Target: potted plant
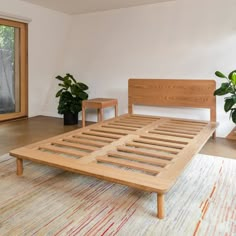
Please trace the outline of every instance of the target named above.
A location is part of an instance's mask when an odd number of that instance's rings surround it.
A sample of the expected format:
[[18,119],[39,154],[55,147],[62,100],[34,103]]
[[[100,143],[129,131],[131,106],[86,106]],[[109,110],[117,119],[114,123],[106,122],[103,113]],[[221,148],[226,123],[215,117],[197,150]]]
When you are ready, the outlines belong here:
[[56,97],[59,97],[58,113],[64,115],[64,125],[69,125],[78,124],[78,114],[82,109],[82,101],[88,99],[88,94],[84,91],[88,90],[88,86],[86,84],[79,82],[77,82],[73,76],[68,73],[63,77],[59,75],[55,78],[60,81],[59,86],[62,87],[56,94]]
[[226,76],[222,73],[218,71],[215,72],[215,75],[226,80],[227,81],[223,82],[219,88],[215,90],[214,95],[216,96],[220,96],[227,95],[225,98],[224,108],[225,112],[230,112],[230,118],[236,125],[236,70],[233,71],[228,74],[228,77]]

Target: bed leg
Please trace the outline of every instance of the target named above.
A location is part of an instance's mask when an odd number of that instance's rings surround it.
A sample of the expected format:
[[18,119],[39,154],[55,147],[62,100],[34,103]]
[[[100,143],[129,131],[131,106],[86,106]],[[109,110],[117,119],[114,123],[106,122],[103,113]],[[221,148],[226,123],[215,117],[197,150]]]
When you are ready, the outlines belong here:
[[19,176],[21,176],[23,173],[23,159],[17,158],[16,161],[17,166],[17,170],[16,174]]
[[216,133],[215,131],[212,135],[212,138],[215,139],[216,137]]
[[159,219],[163,219],[165,214],[164,207],[164,194],[157,194],[157,216]]

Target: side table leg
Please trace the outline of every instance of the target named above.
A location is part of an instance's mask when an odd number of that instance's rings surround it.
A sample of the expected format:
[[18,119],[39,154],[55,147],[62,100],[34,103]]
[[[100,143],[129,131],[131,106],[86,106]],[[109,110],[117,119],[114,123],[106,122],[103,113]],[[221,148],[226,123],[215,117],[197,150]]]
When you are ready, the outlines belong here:
[[104,114],[103,108],[101,108],[100,111],[100,121],[103,121],[104,120],[104,116],[103,118]]
[[212,136],[213,139],[216,139],[216,132],[214,132]]
[[85,107],[82,107],[82,127],[85,127],[85,118],[86,120],[85,115]]
[[100,122],[102,121],[102,109],[97,109],[97,121]]
[[118,104],[116,104],[115,107],[115,117],[119,116],[118,115]]

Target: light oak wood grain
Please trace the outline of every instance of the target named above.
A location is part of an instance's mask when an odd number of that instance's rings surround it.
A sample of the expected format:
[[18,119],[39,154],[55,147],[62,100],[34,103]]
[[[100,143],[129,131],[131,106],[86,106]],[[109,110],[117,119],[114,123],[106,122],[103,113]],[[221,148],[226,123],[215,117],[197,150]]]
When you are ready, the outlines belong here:
[[100,122],[104,120],[104,109],[108,107],[114,107],[115,109],[115,117],[119,116],[118,115],[118,100],[113,98],[92,98],[94,99],[84,100],[82,102],[82,127],[85,127],[86,114],[86,109],[90,108],[98,110],[97,111],[97,118],[98,122]]
[[[217,124],[213,121],[198,121],[192,120],[131,114],[130,113],[87,127],[69,132],[22,148],[16,149],[11,151],[11,155],[17,158],[17,173],[22,175],[23,169],[21,160],[25,159],[70,171],[95,177],[116,183],[118,183],[133,187],[146,191],[156,192],[158,200],[157,206],[158,210],[157,214],[159,218],[164,218],[164,195],[173,185],[179,176],[190,161],[206,142],[215,131]],[[183,101],[182,92],[186,90],[186,81],[179,80],[173,81],[167,81],[167,86],[163,82],[155,81],[152,87],[149,80],[142,80],[141,84],[135,80],[129,83],[129,101],[136,103],[142,101],[146,105],[160,105],[159,102],[163,102],[163,105],[170,105],[172,101],[176,105],[190,105],[196,107],[207,107],[214,112],[215,101],[210,92],[212,89],[212,81],[199,81],[187,82],[187,87],[191,90],[191,94],[184,94],[184,98],[189,97],[191,101],[187,103]],[[166,88],[167,87],[176,90],[176,94],[170,100],[166,101],[161,98],[157,102],[153,101],[155,95],[154,90]],[[142,99],[136,94],[145,88],[147,95],[147,99],[142,91]],[[204,98],[200,98],[193,93],[202,94]],[[149,94],[146,88],[153,89]],[[130,106],[134,103],[129,103],[130,112],[132,112]],[[73,158],[77,155],[78,159]],[[154,97],[150,98],[150,94]]]

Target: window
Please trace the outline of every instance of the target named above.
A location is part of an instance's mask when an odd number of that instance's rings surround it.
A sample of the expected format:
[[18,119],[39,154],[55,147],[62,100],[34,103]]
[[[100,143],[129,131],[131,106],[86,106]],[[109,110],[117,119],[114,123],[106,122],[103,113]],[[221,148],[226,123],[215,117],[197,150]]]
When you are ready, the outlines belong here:
[[28,62],[27,58],[28,46],[28,25],[25,23],[2,19],[0,19],[0,121],[8,120],[13,119],[27,117],[28,113],[28,94],[27,90],[28,74]]

